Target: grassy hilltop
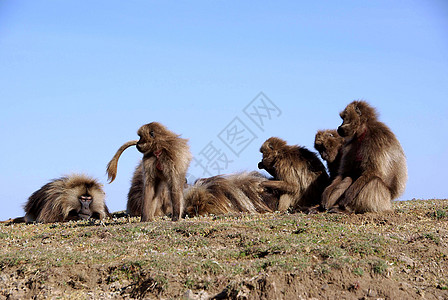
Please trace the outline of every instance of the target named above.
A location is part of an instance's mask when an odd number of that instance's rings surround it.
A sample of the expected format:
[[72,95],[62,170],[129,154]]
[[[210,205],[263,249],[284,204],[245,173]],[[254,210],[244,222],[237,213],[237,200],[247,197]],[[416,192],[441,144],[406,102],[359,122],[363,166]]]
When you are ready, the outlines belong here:
[[52,224],[26,224],[0,225],[0,299],[50,298],[63,299],[134,298],[159,299],[207,299],[212,296],[218,299],[412,299],[448,299],[448,200],[415,200],[394,203],[394,212],[379,214],[369,213],[360,215],[318,214],[266,214],[191,218],[177,222],[161,219],[155,222],[141,223],[135,218],[120,218],[97,223],[75,222]]

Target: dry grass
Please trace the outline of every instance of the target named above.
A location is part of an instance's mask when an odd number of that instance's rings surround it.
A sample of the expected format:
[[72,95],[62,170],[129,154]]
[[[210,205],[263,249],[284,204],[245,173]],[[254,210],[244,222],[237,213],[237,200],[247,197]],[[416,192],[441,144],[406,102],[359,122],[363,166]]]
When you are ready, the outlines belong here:
[[271,299],[346,298],[411,298],[423,295],[427,298],[448,298],[448,201],[442,200],[395,202],[394,212],[382,214],[346,215],[326,214],[309,215],[301,214],[278,214],[201,217],[174,222],[164,219],[149,223],[139,223],[137,218],[123,218],[108,220],[103,223],[75,222],[52,224],[20,224],[0,226],[0,298],[52,297],[85,299],[90,298],[178,298],[184,295],[189,299],[218,295],[223,298],[256,299],[263,297]]

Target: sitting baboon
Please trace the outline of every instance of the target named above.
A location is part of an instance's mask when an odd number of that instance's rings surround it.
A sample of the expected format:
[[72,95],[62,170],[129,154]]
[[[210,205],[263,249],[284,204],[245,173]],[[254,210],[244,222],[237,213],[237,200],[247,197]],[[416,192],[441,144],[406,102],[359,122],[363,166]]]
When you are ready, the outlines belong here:
[[186,206],[186,214],[190,216],[203,215],[214,215],[242,213],[264,213],[274,211],[271,207],[275,207],[278,200],[273,194],[268,192],[260,183],[268,180],[256,171],[249,173],[243,173],[224,176],[220,175],[197,180],[194,185],[185,190],[184,195]]
[[265,169],[269,174],[273,176],[273,180],[262,182],[264,186],[272,189],[281,195],[278,204],[277,210],[284,211],[290,208],[294,211],[305,211],[314,206],[320,204],[321,196],[323,191],[330,181],[324,166],[315,153],[310,151],[304,147],[287,145],[286,141],[276,137],[271,137],[264,142],[260,149],[263,156],[262,161],[257,165],[261,169]]
[[345,140],[340,167],[337,176],[323,194],[322,203],[325,208],[335,212],[342,211],[351,211],[359,213],[371,211],[375,212],[391,210],[391,201],[403,193],[407,179],[406,159],[402,147],[390,129],[383,123],[379,121],[376,110],[364,101],[353,101],[339,114],[343,120],[337,131]]
[[336,177],[339,169],[340,163],[342,156],[342,147],[344,143],[344,139],[338,134],[336,130],[320,130],[316,133],[314,147],[319,153],[322,159],[326,161],[331,181]]
[[84,175],[77,174],[74,174],[53,180],[42,187],[31,195],[24,207],[25,213],[25,217],[17,218],[9,221],[14,223],[25,222],[29,223],[34,221],[46,223],[61,222],[73,220],[102,219],[110,216],[108,209],[105,203],[105,194],[100,183],[94,179]]
[[[143,208],[143,197],[144,185],[143,166],[142,164],[138,164],[132,178],[131,185],[128,195],[127,207],[126,211],[130,216],[141,217]],[[160,191],[160,195],[159,199],[154,216],[165,216],[172,215],[172,211],[171,200],[168,193],[168,189],[166,186]]]
[[141,221],[153,220],[158,207],[167,201],[171,203],[172,215],[172,220],[175,221],[181,218],[184,209],[183,192],[185,177],[189,164],[192,158],[186,139],[180,138],[180,136],[170,131],[160,123],[154,122],[141,126],[137,133],[141,139],[128,142],[121,146],[108,165],[107,171],[110,182],[116,178],[118,160],[123,151],[128,147],[136,145],[138,150],[143,154],[143,158],[139,165],[136,169],[128,197],[128,209],[137,215],[136,209],[141,209]]

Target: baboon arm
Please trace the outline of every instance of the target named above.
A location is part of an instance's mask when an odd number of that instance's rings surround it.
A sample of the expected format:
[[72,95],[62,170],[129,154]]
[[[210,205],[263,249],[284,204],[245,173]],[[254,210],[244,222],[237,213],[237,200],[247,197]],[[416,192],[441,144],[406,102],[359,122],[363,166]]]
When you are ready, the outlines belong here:
[[376,176],[362,175],[348,188],[343,199],[340,200],[339,204],[342,206],[350,206],[364,187],[367,184],[373,179],[378,177]]
[[262,186],[273,189],[283,192],[287,193],[291,193],[295,192],[295,191],[294,187],[290,184],[284,181],[276,180],[268,180],[270,181],[266,181],[262,182]]
[[322,206],[326,209],[333,206],[334,205],[333,201],[330,201],[330,197],[337,185],[342,181],[342,177],[341,176],[337,176],[328,187],[325,188],[322,195]]
[[345,177],[343,180],[341,176],[337,176],[334,180],[331,185],[326,188],[323,193],[322,198],[322,204],[325,209],[329,209],[333,207],[338,201],[344,193],[345,193],[352,183],[353,179],[349,177]]
[[282,212],[288,210],[291,205],[292,201],[293,200],[291,195],[287,194],[284,194],[280,196],[279,200],[279,204],[277,210]]
[[184,208],[183,197],[183,193],[182,189],[183,183],[183,178],[181,181],[174,179],[172,183],[171,182],[171,187],[170,191],[172,202],[172,221],[176,221],[180,219],[182,216]]
[[154,216],[155,210],[157,206],[156,199],[154,199],[155,191],[154,186],[151,184],[147,184],[144,189],[143,201],[142,210],[142,214],[141,221],[143,222],[152,221],[154,220]]

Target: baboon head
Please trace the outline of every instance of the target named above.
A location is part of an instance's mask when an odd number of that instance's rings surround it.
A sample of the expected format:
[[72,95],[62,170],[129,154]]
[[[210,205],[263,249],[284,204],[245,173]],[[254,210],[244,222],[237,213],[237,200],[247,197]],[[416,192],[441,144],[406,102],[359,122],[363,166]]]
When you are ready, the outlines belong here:
[[143,153],[143,154],[155,151],[161,149],[157,149],[158,145],[162,144],[170,139],[179,137],[170,131],[163,125],[157,122],[151,122],[153,123],[146,124],[140,127],[137,133],[140,138],[136,146],[139,152]]
[[274,165],[278,157],[281,150],[287,145],[286,141],[276,137],[271,137],[264,142],[261,147],[260,150],[263,156],[261,162],[259,162],[258,167],[260,169],[264,169],[270,174],[275,177],[275,170]]
[[336,130],[319,130],[316,134],[315,139],[314,146],[321,156],[324,161],[333,162],[336,158],[340,149],[344,143],[344,139],[340,136]]
[[[78,212],[74,210],[72,210],[68,215],[72,215],[76,213],[79,218],[83,220],[86,220],[93,216],[93,213],[90,209],[90,203],[91,205],[93,199],[91,195],[86,193],[86,194],[81,195],[77,198],[81,206]],[[100,219],[99,218],[99,214],[97,213],[98,214],[92,218]]]
[[127,142],[120,147],[107,166],[107,172],[110,184],[116,178],[118,161],[123,151],[132,146],[136,146],[137,150],[146,156],[150,156],[154,155],[158,158],[164,150],[169,153],[172,158],[176,155],[174,147],[179,143],[180,137],[166,128],[166,127],[161,124],[153,121],[152,123],[146,124],[140,127],[137,133],[140,137],[140,139]]
[[365,124],[371,121],[377,120],[377,114],[374,108],[370,106],[367,102],[363,101],[352,101],[340,114],[341,118],[343,119],[343,123],[339,126],[337,131],[340,136],[345,137],[351,137],[365,130]]
[[101,219],[101,214],[104,210],[103,203],[104,205],[104,192],[103,192],[100,184],[93,180],[83,177],[72,177],[67,180],[66,192],[68,201],[64,203],[66,206],[65,210],[68,211],[66,219],[69,220],[75,220],[79,219],[83,220],[92,219]]

